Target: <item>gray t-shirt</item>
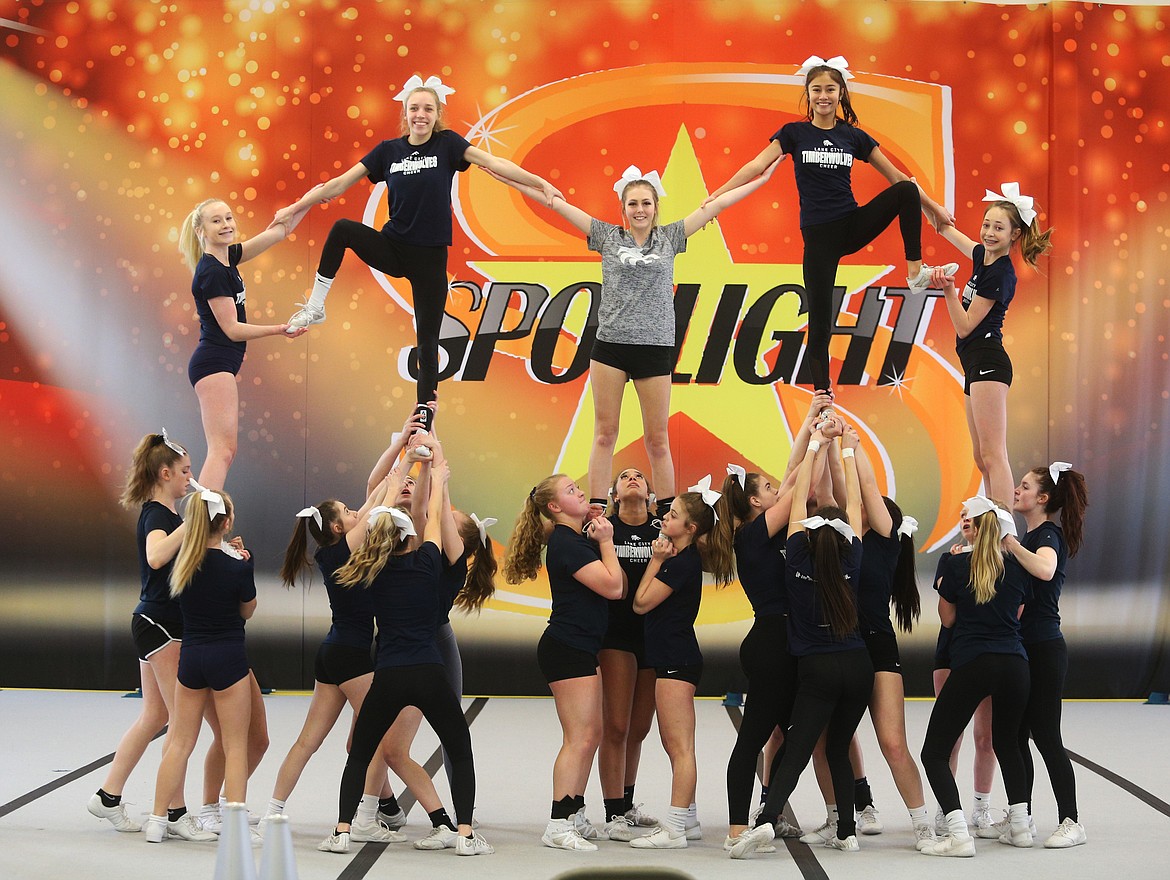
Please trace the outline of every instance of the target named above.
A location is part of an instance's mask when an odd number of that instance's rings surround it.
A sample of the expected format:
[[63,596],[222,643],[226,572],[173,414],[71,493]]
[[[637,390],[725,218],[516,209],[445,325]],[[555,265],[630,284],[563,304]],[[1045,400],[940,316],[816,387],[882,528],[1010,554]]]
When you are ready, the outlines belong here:
[[631,234],[622,227],[593,218],[587,242],[588,248],[602,255],[602,291],[597,338],[608,343],[671,346],[675,345],[675,329],[673,268],[675,255],[686,251],[687,243],[683,219],[653,230],[644,247],[637,246]]

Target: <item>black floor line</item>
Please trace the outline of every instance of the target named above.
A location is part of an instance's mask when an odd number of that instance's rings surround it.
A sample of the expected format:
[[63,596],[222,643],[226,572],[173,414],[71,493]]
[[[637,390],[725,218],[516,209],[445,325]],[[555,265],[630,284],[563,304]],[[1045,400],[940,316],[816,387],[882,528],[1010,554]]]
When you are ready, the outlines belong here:
[[1111,782],[1166,816],[1170,817],[1170,804],[1119,775],[1066,748],[1066,752],[1071,760]]
[[[802,844],[797,838],[781,838],[804,880],[828,880],[828,876],[816,857],[812,846]],[[736,706],[725,706],[728,716],[738,733],[742,721],[742,711]],[[783,814],[789,823],[795,827],[800,827],[791,804],[785,803]],[[757,777],[762,781],[762,762],[757,769]]]
[[[338,876],[338,880],[360,880],[368,874],[389,844],[369,842],[364,844],[355,856]],[[468,727],[472,725],[488,701],[488,697],[476,697],[464,714]],[[442,765],[442,748],[438,747],[423,766],[432,778]],[[416,802],[412,793],[408,791],[399,799],[399,807],[408,814]]]
[[[64,775],[5,804],[0,806],[0,818],[5,816],[25,806],[65,785],[69,784],[112,762],[116,753],[111,753]],[[157,740],[165,735],[166,731],[165,726],[151,741]]]

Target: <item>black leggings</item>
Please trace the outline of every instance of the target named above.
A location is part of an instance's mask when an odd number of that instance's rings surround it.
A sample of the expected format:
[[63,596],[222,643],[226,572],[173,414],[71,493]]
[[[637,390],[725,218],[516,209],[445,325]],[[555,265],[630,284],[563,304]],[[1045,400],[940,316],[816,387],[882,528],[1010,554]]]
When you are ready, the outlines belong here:
[[341,781],[339,800],[339,823],[351,823],[362,796],[367,769],[383,737],[405,706],[417,706],[436,733],[451,764],[451,793],[458,824],[470,825],[472,821],[476,787],[470,733],[458,698],[451,689],[444,666],[440,664],[377,668],[355,724],[350,752]]
[[917,185],[909,180],[891,186],[848,216],[838,220],[803,228],[804,247],[803,272],[808,323],[805,357],[815,389],[830,389],[828,346],[831,336],[833,293],[839,260],[844,256],[855,253],[870,243],[897,217],[899,223],[906,260],[921,260],[921,201]]
[[1019,739],[1020,747],[1026,770],[1029,808],[1034,780],[1034,765],[1028,740],[1030,734],[1045,763],[1057,802],[1058,821],[1068,818],[1078,822],[1075,779],[1072,764],[1064,747],[1060,731],[1063,687],[1067,671],[1067,647],[1063,636],[1057,639],[1025,645],[1029,658],[1031,687]]
[[395,240],[372,228],[356,221],[342,219],[333,225],[324,246],[318,270],[323,277],[334,278],[339,270],[346,250],[351,250],[368,266],[393,277],[405,278],[411,283],[415,320],[418,358],[417,402],[424,404],[435,398],[438,383],[439,339],[448,289],[447,268],[447,246],[418,246]]
[[1029,662],[1019,655],[985,653],[958,668],[953,668],[937,698],[931,714],[921,754],[922,765],[938,803],[944,814],[961,809],[959,792],[949,765],[953,748],[983,699],[990,696],[992,701],[992,731],[993,747],[1003,778],[1009,805],[1027,802],[1027,778],[1018,738],[1029,694]]
[[798,659],[798,684],[783,756],[773,775],[766,802],[756,824],[775,823],[810,759],[821,733],[826,730],[826,755],[832,778],[839,814],[837,836],[843,839],[855,834],[854,802],[854,777],[848,754],[849,745],[869,702],[873,685],[873,668],[867,649],[862,648],[841,652],[805,655]]
[[[777,726],[786,731],[790,720],[797,684],[797,661],[788,653],[786,616],[782,615],[765,615],[757,618],[740,647],[740,663],[748,682],[746,703],[736,742],[727,765],[727,793],[730,825],[747,825],[758,755]],[[776,768],[765,768],[766,774]]]

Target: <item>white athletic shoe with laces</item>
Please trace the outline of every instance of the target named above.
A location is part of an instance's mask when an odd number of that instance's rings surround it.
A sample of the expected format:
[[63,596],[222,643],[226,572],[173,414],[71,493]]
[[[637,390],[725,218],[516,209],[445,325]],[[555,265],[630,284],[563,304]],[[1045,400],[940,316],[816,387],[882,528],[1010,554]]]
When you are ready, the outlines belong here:
[[[774,843],[763,843],[756,847],[755,852],[762,854],[768,854],[776,852],[776,848]],[[730,852],[735,845],[740,839],[743,833],[736,837],[726,836],[723,846],[724,851]]]
[[776,838],[800,838],[804,833],[800,828],[789,823],[784,816],[778,818],[775,826]]
[[340,854],[348,853],[350,848],[350,836],[349,832],[334,832],[317,845],[317,850],[323,852],[328,852]]
[[405,812],[400,808],[394,813],[387,813],[379,809],[376,815],[377,820],[383,823],[393,830],[397,830],[403,827],[407,824],[407,817]]
[[641,828],[624,815],[611,816],[610,821],[606,823],[601,832],[601,836],[612,841],[623,842],[629,842],[638,837],[644,836],[650,833],[649,829]]
[[838,837],[834,833],[834,836],[825,841],[825,847],[838,850],[845,852],[859,852],[859,845],[856,836],[851,835],[846,838],[842,839]]
[[914,826],[913,830],[916,839],[915,844],[915,848],[920,852],[924,851],[927,847],[933,846],[937,839],[934,831],[929,823],[924,823]]
[[218,840],[218,835],[204,829],[198,819],[190,813],[186,813],[177,820],[167,822],[167,838],[204,842]]
[[458,835],[458,831],[442,825],[432,829],[428,835],[414,842],[414,848],[421,850],[439,850],[456,847]]
[[858,833],[865,835],[876,835],[881,834],[884,828],[883,824],[877,815],[878,811],[871,804],[863,809],[857,814],[856,823],[856,829]]
[[459,836],[456,845],[456,854],[460,856],[471,856],[491,854],[495,852],[494,847],[487,843],[483,836],[478,833],[473,831],[472,837]]
[[1067,848],[1082,845],[1087,842],[1087,834],[1082,824],[1069,818],[1065,818],[1054,832],[1044,843],[1044,847],[1052,849]]
[[100,795],[96,793],[87,801],[87,809],[90,814],[100,819],[107,819],[118,832],[134,833],[142,831],[142,825],[129,817],[124,802],[112,807],[106,807],[103,803]]
[[[929,288],[931,281],[930,277],[934,268],[923,263],[921,268],[917,276],[913,278],[907,277],[908,286],[911,291],[921,291]],[[959,264],[951,262],[943,265],[944,275],[951,276],[955,275],[959,270]]]
[[649,849],[666,849],[687,848],[688,835],[685,830],[681,833],[672,831],[663,826],[659,826],[655,831],[648,835],[632,839],[629,845],[634,848]]
[[166,839],[168,822],[166,816],[158,816],[150,814],[143,828],[146,842],[151,843],[161,843]]
[[639,803],[632,806],[630,810],[626,811],[625,816],[631,823],[637,826],[645,828],[655,828],[660,824],[658,819],[642,811],[643,804]]
[[951,834],[947,834],[936,840],[931,846],[918,850],[927,855],[950,857],[959,857],[963,858],[974,857],[976,853],[974,841],[970,836],[958,838]]
[[571,817],[566,819],[550,819],[541,839],[544,845],[553,848],[577,851],[597,851],[597,845],[582,837],[575,825],[573,817]]
[[376,820],[372,823],[366,824],[352,823],[349,831],[350,839],[354,842],[375,842],[396,843],[405,842],[409,839],[404,833],[390,828],[384,823]]
[[811,845],[823,845],[831,838],[836,836],[836,821],[830,818],[826,818],[825,822],[812,831],[804,833],[800,838],[800,842]]
[[575,827],[581,837],[587,840],[596,840],[601,836],[598,830],[585,815],[584,808],[573,814],[572,818]]
[[299,304],[299,310],[287,321],[289,331],[297,330],[321,323],[325,321],[325,312],[323,308],[317,308],[308,303]]
[[973,836],[985,839],[998,839],[1003,832],[992,819],[990,806],[978,806],[972,810],[969,825]]
[[222,822],[220,810],[218,804],[208,804],[201,807],[197,816],[203,829],[216,834],[220,833],[222,826]]
[[730,849],[729,855],[733,859],[745,859],[765,844],[770,844],[774,839],[774,827],[770,824],[766,823],[747,830],[740,835]]

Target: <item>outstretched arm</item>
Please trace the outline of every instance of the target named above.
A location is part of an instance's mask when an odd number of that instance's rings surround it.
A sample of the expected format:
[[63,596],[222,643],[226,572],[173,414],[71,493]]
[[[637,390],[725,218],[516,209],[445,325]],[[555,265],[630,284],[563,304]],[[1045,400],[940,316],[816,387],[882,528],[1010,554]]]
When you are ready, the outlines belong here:
[[353,185],[368,175],[369,171],[363,163],[359,162],[344,173],[331,179],[325,183],[311,189],[293,204],[279,210],[275,216],[275,222],[285,222],[298,212],[328,201],[340,195]]
[[[865,451],[858,443],[855,447],[857,477],[860,484],[861,500],[867,519],[869,527],[884,537],[890,537],[893,530],[893,520],[878,487],[874,469]],[[856,437],[856,430],[850,425],[846,430],[846,437],[852,436]]]
[[772,140],[757,156],[744,165],[724,184],[713,192],[703,204],[709,203],[725,193],[742,185],[764,173],[770,166],[784,158],[784,154],[778,140]]
[[855,534],[860,535],[862,531],[861,495],[856,462],[856,450],[859,440],[857,432],[851,430],[842,435],[842,451],[846,492],[846,512],[849,523]]
[[559,193],[552,199],[551,204],[545,201],[543,189],[518,182],[496,172],[489,168],[485,168],[488,174],[503,183],[517,190],[527,197],[544,204],[566,219],[583,234],[588,235],[591,229],[592,217],[585,212],[567,202]]
[[726,208],[733,205],[758,189],[769,181],[775,169],[783,158],[782,154],[767,166],[762,173],[743,184],[704,201],[700,208],[688,215],[684,221],[684,233],[689,237],[713,219]]
[[553,197],[562,195],[559,190],[541,177],[525,170],[512,161],[493,155],[475,147],[468,147],[462,158],[491,172],[496,176],[505,178],[539,190],[546,206],[552,207]]
[[827,451],[827,446],[830,441],[817,429],[806,448],[804,456],[796,472],[796,480],[793,491],[793,502],[791,506],[788,533],[789,537],[795,534],[806,530],[801,521],[806,518],[806,505],[815,465],[823,464]]
[[968,258],[972,258],[974,249],[977,243],[965,235],[952,225],[947,225],[939,229],[939,234],[959,251]]

